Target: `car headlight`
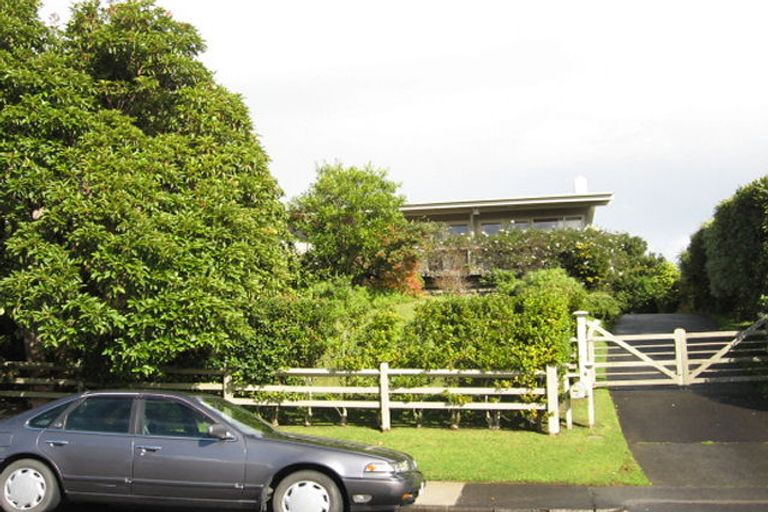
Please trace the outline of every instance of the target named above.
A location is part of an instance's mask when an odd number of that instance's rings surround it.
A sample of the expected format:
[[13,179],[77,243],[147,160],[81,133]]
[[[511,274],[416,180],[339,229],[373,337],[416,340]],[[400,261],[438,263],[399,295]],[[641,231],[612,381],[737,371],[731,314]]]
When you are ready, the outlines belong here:
[[407,460],[394,463],[380,462],[372,462],[366,465],[364,469],[364,473],[394,473],[405,472],[409,470],[409,464]]
[[392,464],[385,462],[371,462],[366,465],[364,469],[364,473],[392,473],[396,471]]

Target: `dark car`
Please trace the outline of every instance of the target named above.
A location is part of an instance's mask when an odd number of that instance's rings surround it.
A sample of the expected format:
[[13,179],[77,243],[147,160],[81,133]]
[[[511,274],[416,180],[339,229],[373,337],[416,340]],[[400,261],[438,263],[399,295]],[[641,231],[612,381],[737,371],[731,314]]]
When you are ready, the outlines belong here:
[[212,396],[192,396],[176,393],[130,391],[126,392],[88,392],[64,398],[0,422],[0,504],[5,511],[43,512],[55,508],[62,496],[74,501],[98,501],[108,503],[134,503],[241,508],[287,512],[326,512],[391,510],[414,502],[423,486],[423,478],[413,459],[403,453],[379,447],[281,433],[244,408]]

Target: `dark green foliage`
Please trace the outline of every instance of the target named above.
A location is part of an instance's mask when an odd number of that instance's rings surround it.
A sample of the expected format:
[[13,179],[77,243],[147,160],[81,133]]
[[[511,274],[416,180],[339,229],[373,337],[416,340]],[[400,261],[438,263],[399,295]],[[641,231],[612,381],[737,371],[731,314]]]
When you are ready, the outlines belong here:
[[768,251],[766,234],[768,229],[768,177],[764,177],[738,189],[734,196],[724,201],[716,208],[713,220],[692,236],[688,249],[681,259],[684,288],[688,302],[694,309],[731,314],[743,319],[751,319],[760,312],[762,297],[768,294]]
[[[92,371],[153,373],[159,366],[198,354],[221,358],[236,346],[251,338],[260,313],[253,308],[257,301],[280,293],[290,276],[285,212],[278,199],[281,193],[267,169],[267,157],[253,134],[247,111],[240,98],[217,86],[195,55],[203,48],[197,31],[143,0],[102,6],[91,0],[77,6],[65,34],[42,30],[48,45],[26,44],[0,51],[0,187],[0,216],[3,228],[0,249],[0,304],[19,329],[32,334],[39,346],[51,355],[81,358]],[[3,15],[27,16],[28,2],[20,2]]]
[[415,276],[418,259],[417,247],[420,239],[420,226],[409,223],[399,210],[405,200],[397,192],[398,185],[388,179],[385,171],[368,166],[361,168],[336,165],[323,165],[317,171],[317,178],[308,191],[294,200],[289,208],[292,228],[312,246],[304,256],[304,263],[309,272],[320,277],[345,276],[355,285],[370,285],[377,288],[407,291],[419,288]]
[[706,264],[707,260],[706,241],[708,234],[708,225],[705,225],[692,235],[687,250],[680,256],[681,282],[681,294],[687,306],[694,311],[703,312],[720,312],[723,302],[712,296]]

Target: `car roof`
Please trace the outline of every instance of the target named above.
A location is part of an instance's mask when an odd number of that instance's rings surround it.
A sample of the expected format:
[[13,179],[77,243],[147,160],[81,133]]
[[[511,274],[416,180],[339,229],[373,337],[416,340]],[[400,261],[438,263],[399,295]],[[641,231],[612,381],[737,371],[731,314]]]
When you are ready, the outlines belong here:
[[104,395],[124,395],[137,397],[142,396],[153,396],[172,397],[190,401],[199,401],[199,397],[178,391],[153,389],[107,389],[103,390],[90,390],[82,392],[79,396],[86,397]]

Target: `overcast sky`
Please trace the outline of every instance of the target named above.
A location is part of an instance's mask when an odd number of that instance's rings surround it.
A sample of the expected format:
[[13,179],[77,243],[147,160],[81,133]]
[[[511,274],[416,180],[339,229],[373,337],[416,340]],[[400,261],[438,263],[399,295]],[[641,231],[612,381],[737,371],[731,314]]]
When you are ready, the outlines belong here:
[[[307,190],[319,162],[339,160],[348,165],[371,163],[388,169],[410,202],[485,199],[572,192],[574,177],[587,176],[591,192],[614,191],[614,203],[596,214],[598,226],[644,236],[654,250],[674,260],[696,228],[710,217],[715,206],[742,185],[768,173],[768,29],[768,1],[547,1],[347,0],[158,0],[177,17],[196,26],[209,46],[202,58],[223,85],[244,96],[272,163],[270,168],[289,198]],[[69,0],[45,0],[43,20],[53,11],[66,18]]]

